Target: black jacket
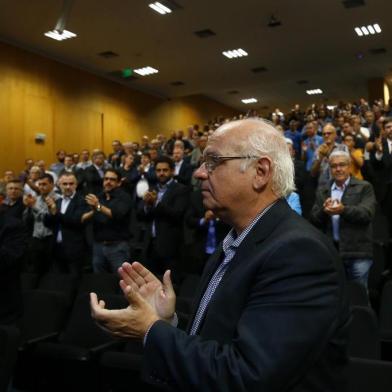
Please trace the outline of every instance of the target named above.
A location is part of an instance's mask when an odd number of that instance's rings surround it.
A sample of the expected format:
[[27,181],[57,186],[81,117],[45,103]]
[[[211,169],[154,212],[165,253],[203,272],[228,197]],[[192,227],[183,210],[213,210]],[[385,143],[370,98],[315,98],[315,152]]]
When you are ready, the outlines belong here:
[[[346,349],[348,334],[349,311],[344,286],[344,273],[335,249],[325,236],[292,211],[284,200],[279,200],[256,224],[237,249],[209,303],[197,335],[191,336],[163,321],[155,322],[148,333],[144,350],[143,376],[145,380],[169,391],[238,392],[282,391],[291,392],[342,392],[346,390],[344,383],[347,360]],[[219,249],[210,259],[203,273],[194,304],[194,313],[198,307],[205,290],[218,265],[222,262],[222,249]]]
[[152,227],[152,222],[155,221],[156,237],[156,247],[159,251],[161,257],[173,257],[178,255],[179,249],[182,242],[183,234],[183,220],[189,197],[189,193],[187,187],[172,180],[159,204],[151,208],[144,209],[144,202],[142,201],[138,208],[138,217],[142,220],[149,222],[147,233],[147,242],[151,239]]
[[70,202],[64,214],[61,213],[62,198],[59,198],[56,202],[57,212],[55,215],[49,214],[45,215],[44,220],[44,224],[53,230],[54,237],[56,240],[59,230],[61,230],[63,245],[68,257],[76,257],[82,255],[84,252],[86,247],[85,240],[85,226],[81,221],[82,215],[90,210],[83,197],[80,194],[76,193]]
[[4,211],[0,211],[0,324],[7,324],[15,322],[21,316],[22,310],[22,301],[20,283],[20,265],[25,254],[27,239],[27,234],[24,226],[21,220],[15,218],[4,213]]

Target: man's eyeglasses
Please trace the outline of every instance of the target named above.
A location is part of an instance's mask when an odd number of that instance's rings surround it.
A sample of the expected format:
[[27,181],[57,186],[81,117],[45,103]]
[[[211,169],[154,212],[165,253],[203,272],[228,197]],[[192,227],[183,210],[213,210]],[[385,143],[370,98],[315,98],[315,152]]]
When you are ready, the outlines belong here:
[[118,181],[118,179],[113,177],[104,177],[104,181]]
[[228,156],[208,155],[204,155],[201,161],[201,164],[205,164],[206,170],[207,168],[208,173],[212,173],[216,168],[218,166],[224,162],[224,161],[240,159],[257,159],[260,157],[256,156]]

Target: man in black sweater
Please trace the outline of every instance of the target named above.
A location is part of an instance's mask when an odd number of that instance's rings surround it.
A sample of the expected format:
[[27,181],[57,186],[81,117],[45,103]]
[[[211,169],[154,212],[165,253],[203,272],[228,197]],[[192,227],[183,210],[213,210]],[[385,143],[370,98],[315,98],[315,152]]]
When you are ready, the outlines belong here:
[[124,261],[129,260],[129,230],[128,230],[132,205],[132,199],[124,190],[120,188],[121,182],[121,175],[116,169],[109,169],[105,171],[103,179],[103,193],[96,195],[91,193],[87,195],[85,199],[91,210],[83,215],[82,222],[92,219],[93,225],[93,269],[95,273],[108,272],[115,272],[121,265]]

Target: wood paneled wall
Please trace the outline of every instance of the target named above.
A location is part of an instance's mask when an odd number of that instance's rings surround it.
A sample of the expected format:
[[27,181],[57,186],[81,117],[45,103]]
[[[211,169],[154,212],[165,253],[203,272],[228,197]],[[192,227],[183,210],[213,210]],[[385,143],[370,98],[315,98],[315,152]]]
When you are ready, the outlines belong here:
[[[193,96],[179,99],[163,100],[131,89],[88,73],[0,42],[1,61],[0,59],[0,176],[7,169],[22,170],[25,158],[43,159],[49,164],[55,160],[55,152],[61,148],[74,153],[84,148],[92,149],[99,148],[110,153],[112,139],[119,139],[123,141],[139,140],[144,133],[151,137],[159,133],[167,134],[173,130],[183,128],[195,123],[203,124],[207,120],[219,115],[230,116],[236,114],[235,110],[202,96]],[[45,144],[36,144],[34,138],[38,132],[46,135]]]

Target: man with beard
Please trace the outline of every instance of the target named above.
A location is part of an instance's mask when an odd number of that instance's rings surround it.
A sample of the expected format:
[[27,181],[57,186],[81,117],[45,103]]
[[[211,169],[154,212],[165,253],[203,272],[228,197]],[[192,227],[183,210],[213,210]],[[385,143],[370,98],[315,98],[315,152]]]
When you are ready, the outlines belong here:
[[90,193],[86,195],[85,200],[92,210],[82,215],[82,222],[92,219],[93,225],[93,269],[95,273],[109,272],[111,273],[116,272],[119,267],[125,260],[129,260],[129,230],[130,216],[132,205],[132,199],[121,187],[121,175],[116,169],[108,169],[104,172],[103,179],[103,192],[97,195]]
[[157,185],[145,194],[142,202],[139,207],[138,212],[139,218],[149,223],[148,232],[146,262],[149,267],[156,273],[162,273],[169,268],[173,268],[178,269],[180,245],[183,237],[183,219],[186,209],[188,201],[188,188],[184,185],[176,182],[173,177],[175,168],[173,160],[165,155],[156,159],[155,171],[158,182]]

